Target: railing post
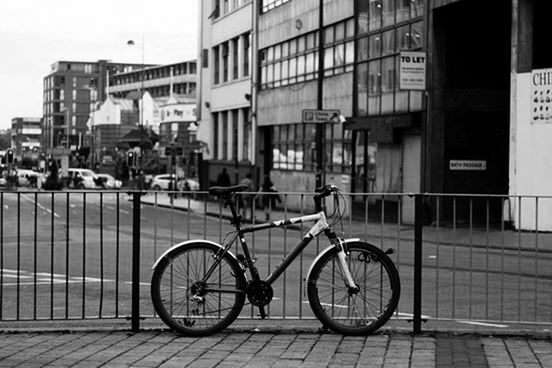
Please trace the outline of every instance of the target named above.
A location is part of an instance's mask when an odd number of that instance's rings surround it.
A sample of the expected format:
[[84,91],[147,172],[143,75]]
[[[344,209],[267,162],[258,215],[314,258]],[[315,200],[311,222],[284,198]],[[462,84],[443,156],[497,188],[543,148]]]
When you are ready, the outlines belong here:
[[131,330],[134,332],[138,332],[140,328],[139,323],[140,313],[139,309],[140,297],[140,232],[141,204],[140,200],[141,196],[140,192],[136,191],[132,193],[133,197],[133,223],[132,246],[132,289],[131,296],[132,300],[131,305]]
[[415,212],[414,247],[414,284],[413,307],[413,333],[417,334],[421,333],[421,321],[422,323],[421,315],[422,293],[422,245],[423,223],[423,198],[422,194],[415,194]]

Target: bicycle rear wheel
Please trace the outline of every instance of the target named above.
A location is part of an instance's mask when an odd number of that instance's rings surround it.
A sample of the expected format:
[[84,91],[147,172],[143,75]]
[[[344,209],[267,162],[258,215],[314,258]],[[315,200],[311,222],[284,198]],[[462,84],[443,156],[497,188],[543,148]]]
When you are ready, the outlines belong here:
[[183,246],[172,251],[163,258],[156,267],[152,276],[151,291],[152,300],[156,311],[164,322],[175,331],[188,336],[205,336],[213,334],[224,329],[237,318],[245,302],[245,293],[246,281],[243,271],[238,263],[230,254],[226,253],[209,277],[205,279],[207,272],[216,263],[215,255],[220,251],[220,247],[210,244],[197,242]]
[[349,335],[362,335],[372,333],[388,321],[397,307],[400,295],[400,281],[398,273],[391,259],[380,249],[370,244],[362,242],[347,243],[349,254],[346,258],[351,275],[358,288],[357,292],[350,291],[340,267],[337,248],[329,251],[316,261],[308,278],[307,292],[310,305],[315,315],[325,326],[338,333]]

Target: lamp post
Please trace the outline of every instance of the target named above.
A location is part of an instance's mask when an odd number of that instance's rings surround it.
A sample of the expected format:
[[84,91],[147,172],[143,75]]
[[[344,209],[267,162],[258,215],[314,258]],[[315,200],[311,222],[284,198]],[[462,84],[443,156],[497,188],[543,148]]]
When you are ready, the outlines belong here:
[[[144,56],[145,52],[144,43],[144,35],[142,35],[141,54],[141,61],[140,78],[139,93],[140,97],[139,116],[139,121],[138,123],[140,135],[140,152],[142,153],[143,128],[143,109],[144,101],[143,97],[144,89]],[[126,44],[130,46],[134,46],[137,44],[132,40],[128,40]],[[142,156],[141,154],[140,165],[140,169],[142,165]]]

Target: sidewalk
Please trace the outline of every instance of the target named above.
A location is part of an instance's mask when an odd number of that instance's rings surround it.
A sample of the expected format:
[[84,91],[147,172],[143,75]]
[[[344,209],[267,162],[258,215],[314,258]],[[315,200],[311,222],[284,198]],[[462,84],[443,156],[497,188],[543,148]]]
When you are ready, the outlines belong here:
[[469,334],[460,335],[443,333],[415,336],[398,332],[384,332],[375,335],[358,337],[342,336],[329,333],[322,334],[312,331],[269,330],[258,332],[243,330],[230,330],[205,338],[183,337],[168,331],[152,330],[135,333],[120,331],[83,330],[68,332],[22,332],[0,333],[0,367],[180,367],[191,366],[195,368],[206,367],[341,367],[396,367],[445,368],[460,367],[552,367],[552,341],[548,339],[508,336],[484,336]]

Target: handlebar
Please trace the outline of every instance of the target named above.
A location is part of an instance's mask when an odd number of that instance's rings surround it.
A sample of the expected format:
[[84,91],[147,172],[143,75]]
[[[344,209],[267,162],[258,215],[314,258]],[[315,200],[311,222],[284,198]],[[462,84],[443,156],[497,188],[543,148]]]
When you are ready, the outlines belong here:
[[317,212],[322,210],[321,203],[321,199],[331,195],[331,194],[336,193],[340,190],[339,189],[338,187],[332,184],[328,184],[321,188],[318,188],[315,190],[318,194],[313,195],[313,198],[315,202],[315,211],[318,211]]

